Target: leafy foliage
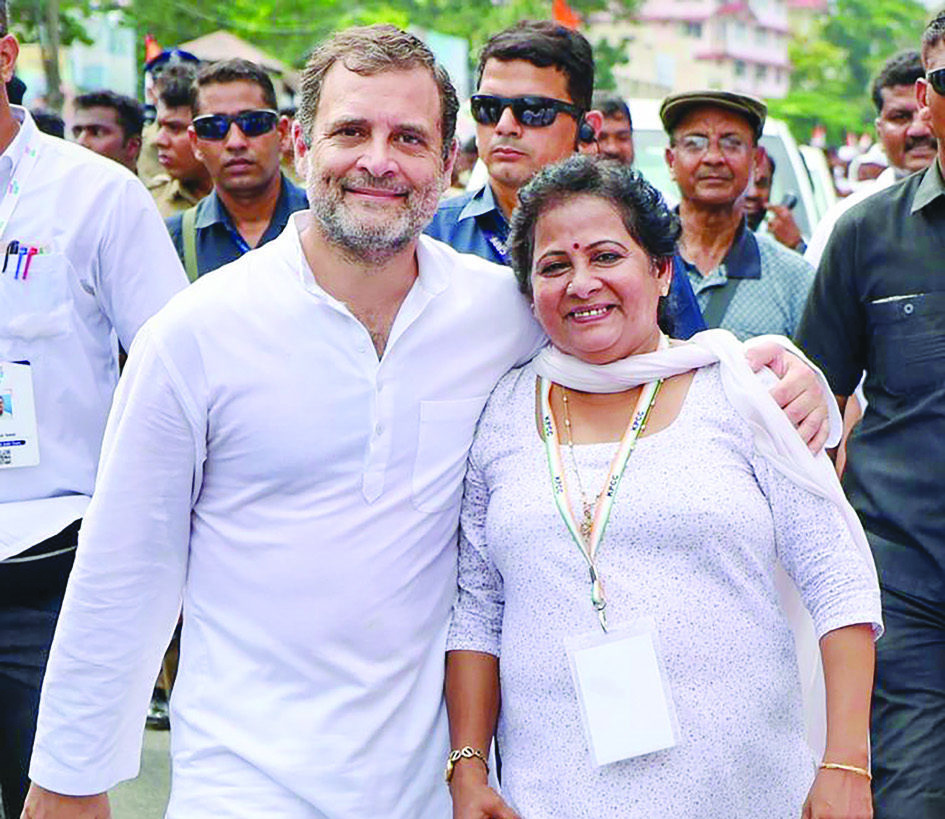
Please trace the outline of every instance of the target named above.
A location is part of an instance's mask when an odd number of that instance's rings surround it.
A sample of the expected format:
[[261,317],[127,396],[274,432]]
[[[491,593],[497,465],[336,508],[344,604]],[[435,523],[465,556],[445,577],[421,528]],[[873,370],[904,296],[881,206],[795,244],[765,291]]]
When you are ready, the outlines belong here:
[[[22,42],[43,42],[47,37],[47,23],[49,0],[20,0],[10,8],[10,22],[12,30]],[[66,45],[76,41],[91,43],[82,22],[93,12],[94,0],[58,0],[59,41]]]
[[825,16],[813,22],[809,31],[794,38],[789,47],[789,56],[793,66],[790,91],[786,99],[770,101],[771,114],[788,121],[797,139],[806,141],[815,124],[825,125],[830,142],[841,142],[844,131],[868,131],[875,116],[869,94],[870,82],[886,59],[902,49],[917,49],[928,15],[926,8],[916,0],[834,0]]

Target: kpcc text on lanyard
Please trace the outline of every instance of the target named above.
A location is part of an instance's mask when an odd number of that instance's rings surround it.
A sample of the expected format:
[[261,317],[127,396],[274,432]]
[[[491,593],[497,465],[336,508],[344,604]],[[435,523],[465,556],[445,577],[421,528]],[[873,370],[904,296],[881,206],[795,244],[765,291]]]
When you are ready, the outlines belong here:
[[554,499],[559,512],[575,543],[588,565],[591,585],[591,601],[603,630],[607,633],[606,602],[603,586],[596,564],[597,553],[611,515],[618,488],[629,458],[646,423],[662,383],[662,379],[645,384],[638,400],[631,419],[622,437],[617,452],[612,460],[603,490],[597,499],[590,533],[586,541],[582,535],[574,514],[566,479],[559,438],[552,411],[550,398],[552,381],[539,376],[539,390],[542,421],[542,433],[545,445]]

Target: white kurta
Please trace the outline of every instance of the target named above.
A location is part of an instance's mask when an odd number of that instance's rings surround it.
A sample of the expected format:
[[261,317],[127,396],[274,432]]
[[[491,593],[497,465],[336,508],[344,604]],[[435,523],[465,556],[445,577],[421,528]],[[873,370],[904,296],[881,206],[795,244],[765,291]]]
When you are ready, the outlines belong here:
[[448,815],[448,798],[441,777],[448,741],[442,697],[444,644],[455,586],[457,521],[468,446],[489,391],[506,369],[532,354],[542,338],[509,271],[424,237],[419,244],[419,278],[401,306],[380,362],[365,327],[341,304],[318,287],[300,251],[297,214],[279,239],[200,279],[143,328],[131,353],[108,425],[99,482],[87,515],[46,678],[30,777],[49,789],[69,793],[95,793],[136,774],[143,722],[153,680],[183,594],[184,618],[180,671],[172,701],[173,783],[168,815],[177,819],[277,816],[281,819],[413,819]]

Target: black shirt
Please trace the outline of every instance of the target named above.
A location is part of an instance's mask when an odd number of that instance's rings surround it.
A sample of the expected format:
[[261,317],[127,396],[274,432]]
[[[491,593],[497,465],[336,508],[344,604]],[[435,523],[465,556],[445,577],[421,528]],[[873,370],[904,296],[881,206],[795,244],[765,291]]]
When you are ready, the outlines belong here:
[[849,499],[861,517],[875,555],[883,585],[930,600],[945,600],[945,184],[937,161],[931,167],[871,196],[842,215],[827,244],[797,335],[798,343],[823,370],[837,395],[852,394],[864,369],[867,375],[863,390],[870,404],[848,443],[848,460],[843,483]]

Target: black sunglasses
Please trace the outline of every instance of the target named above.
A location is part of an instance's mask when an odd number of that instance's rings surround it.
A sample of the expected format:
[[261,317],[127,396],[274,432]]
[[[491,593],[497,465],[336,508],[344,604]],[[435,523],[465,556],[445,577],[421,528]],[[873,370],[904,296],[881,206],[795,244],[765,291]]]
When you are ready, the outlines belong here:
[[232,123],[236,124],[246,137],[255,137],[270,132],[276,125],[279,119],[278,113],[270,109],[245,111],[235,115],[213,114],[200,116],[193,119],[192,125],[197,136],[202,139],[219,141],[226,137]]
[[577,106],[560,100],[539,96],[504,97],[478,94],[471,97],[470,102],[472,116],[477,123],[484,125],[497,125],[505,109],[510,107],[516,120],[522,125],[532,127],[548,127],[554,122],[559,112],[566,113],[579,122],[583,111]]
[[937,94],[945,96],[945,68],[940,68],[928,73],[926,77],[929,84]]

